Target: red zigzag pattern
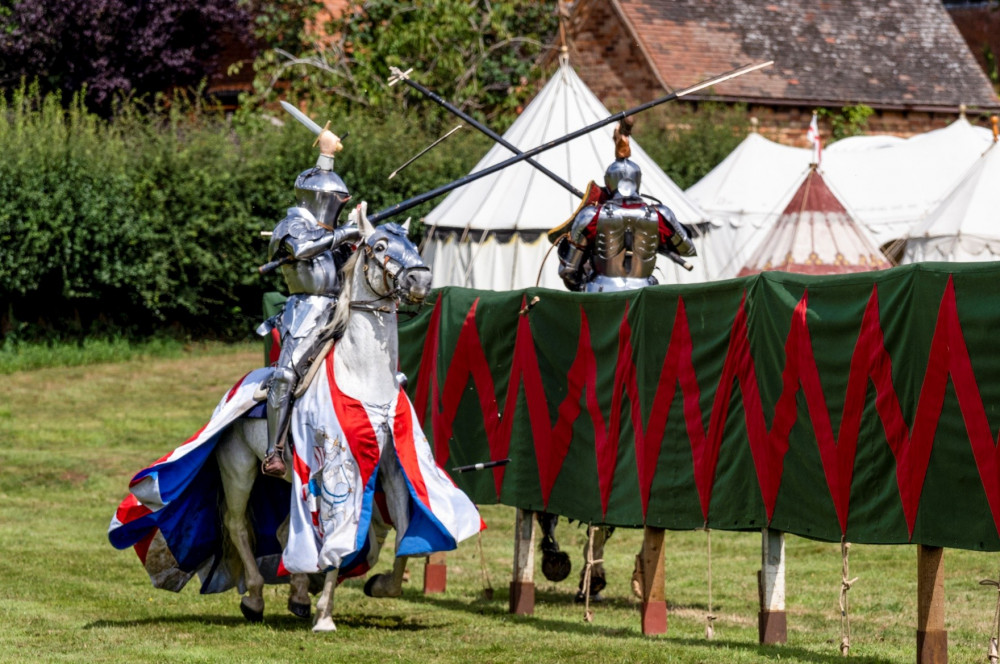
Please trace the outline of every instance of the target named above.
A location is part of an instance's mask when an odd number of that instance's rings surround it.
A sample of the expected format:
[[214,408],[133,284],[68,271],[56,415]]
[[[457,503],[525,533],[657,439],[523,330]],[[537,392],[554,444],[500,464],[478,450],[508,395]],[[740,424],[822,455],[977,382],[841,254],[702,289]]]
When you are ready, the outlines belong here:
[[[672,334],[659,377],[649,418],[643,418],[632,348],[627,306],[620,325],[615,381],[609,418],[601,410],[596,391],[597,364],[590,338],[590,325],[583,308],[576,356],[567,374],[568,389],[553,426],[528,318],[519,317],[509,383],[501,410],[475,319],[478,298],[467,314],[441,391],[437,384],[441,300],[434,308],[421,361],[415,406],[422,417],[429,407],[437,461],[443,465],[448,460],[450,436],[461,398],[471,376],[479,399],[492,460],[508,456],[518,392],[522,384],[538,463],[541,492],[546,505],[570,445],[573,423],[583,412],[582,399],[593,424],[602,507],[606,515],[617,460],[623,396],[629,399],[643,512],[645,516],[670,407],[680,386],[686,428],[692,452],[693,470],[703,516],[707,520],[724,426],[729,416],[732,388],[739,385],[748,440],[767,517],[772,518],[791,430],[797,419],[797,392],[802,389],[841,530],[846,534],[851,484],[865,395],[870,380],[876,391],[875,405],[896,463],[897,483],[908,530],[912,538],[917,509],[949,377],[953,383],[981,479],[996,527],[1000,533],[1000,458],[974,374],[958,316],[953,282],[950,277],[941,302],[911,434],[904,418],[893,382],[891,360],[884,344],[876,285],[868,301],[852,357],[839,434],[835,436],[820,380],[807,323],[808,291],[795,307],[785,349],[782,388],[769,429],[766,423],[753,358],[750,352],[744,296],[733,323],[728,350],[713,401],[707,434],[699,402],[701,394],[692,361],[693,347],[683,298],[679,298]],[[493,470],[497,496],[503,483],[504,467]]]

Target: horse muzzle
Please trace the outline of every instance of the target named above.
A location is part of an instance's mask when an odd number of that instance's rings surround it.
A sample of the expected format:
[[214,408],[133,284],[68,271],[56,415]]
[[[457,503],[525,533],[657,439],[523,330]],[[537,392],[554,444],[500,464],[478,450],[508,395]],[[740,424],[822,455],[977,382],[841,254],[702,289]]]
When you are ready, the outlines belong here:
[[426,267],[414,267],[403,270],[402,274],[398,277],[397,282],[399,289],[410,302],[416,304],[423,302],[431,290],[432,275],[430,269]]

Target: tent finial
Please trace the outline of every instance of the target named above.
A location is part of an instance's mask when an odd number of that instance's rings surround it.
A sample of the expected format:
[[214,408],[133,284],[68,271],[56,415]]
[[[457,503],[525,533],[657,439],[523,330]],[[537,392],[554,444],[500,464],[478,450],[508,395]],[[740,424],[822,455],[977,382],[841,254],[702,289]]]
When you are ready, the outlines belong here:
[[560,52],[559,59],[560,65],[564,65],[568,64],[568,43],[566,25],[568,21],[570,12],[568,4],[560,0],[557,5],[557,10],[559,22],[559,30]]
[[965,103],[959,105],[959,115],[960,119],[965,120],[966,118],[966,113],[967,107]]
[[759,119],[755,116],[750,117],[751,133],[758,133],[759,129]]

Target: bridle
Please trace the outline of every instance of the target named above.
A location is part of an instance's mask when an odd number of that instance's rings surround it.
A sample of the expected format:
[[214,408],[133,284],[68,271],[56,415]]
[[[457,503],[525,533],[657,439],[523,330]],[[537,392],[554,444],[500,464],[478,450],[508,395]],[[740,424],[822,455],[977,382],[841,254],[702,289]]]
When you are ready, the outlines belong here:
[[[363,311],[383,313],[396,313],[396,307],[403,295],[403,290],[399,283],[401,278],[410,268],[404,267],[402,263],[387,253],[379,261],[371,244],[364,241],[359,249],[363,254],[358,258],[363,261],[361,267],[369,284],[376,293],[382,292],[379,297],[369,300],[353,300],[349,302],[350,309]],[[381,278],[373,282],[372,277],[368,274],[370,265],[377,266]],[[385,300],[390,300],[392,304],[377,304]],[[380,282],[381,288],[377,287]]]

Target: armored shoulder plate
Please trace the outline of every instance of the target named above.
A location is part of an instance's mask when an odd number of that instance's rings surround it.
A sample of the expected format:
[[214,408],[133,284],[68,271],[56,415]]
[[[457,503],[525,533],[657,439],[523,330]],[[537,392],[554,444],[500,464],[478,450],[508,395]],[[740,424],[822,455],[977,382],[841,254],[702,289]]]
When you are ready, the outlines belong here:
[[582,245],[585,241],[586,230],[598,215],[599,209],[597,206],[586,206],[579,210],[572,222],[569,229],[569,238],[572,243],[576,245]]
[[290,208],[285,218],[280,221],[272,233],[269,248],[269,259],[272,260],[281,252],[281,248],[285,242],[290,240],[296,244],[318,240],[328,231],[319,226],[314,220],[299,214],[299,208]]

